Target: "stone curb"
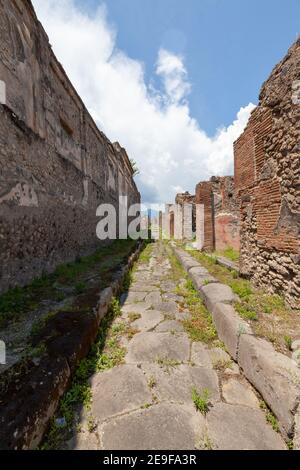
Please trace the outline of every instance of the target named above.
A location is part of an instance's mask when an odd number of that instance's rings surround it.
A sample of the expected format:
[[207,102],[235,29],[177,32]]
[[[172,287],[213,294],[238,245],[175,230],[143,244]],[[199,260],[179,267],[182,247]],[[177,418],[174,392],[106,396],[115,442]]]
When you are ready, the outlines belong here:
[[[22,385],[14,395],[14,402],[9,401],[7,406],[2,406],[0,414],[0,450],[31,450],[36,448],[42,440],[50,421],[57,409],[61,398],[68,388],[74,371],[79,362],[88,354],[97,336],[101,321],[107,314],[112,298],[120,292],[125,276],[137,259],[143,247],[143,243],[140,243],[132,254],[128,258],[126,266],[116,273],[112,285],[100,292],[97,305],[85,322],[79,325],[83,330],[73,332],[78,339],[73,348],[63,351],[62,355],[54,358],[49,357],[44,359],[37,366],[33,363],[28,364],[28,369],[22,378]],[[30,402],[30,406],[23,407],[24,399]],[[38,390],[38,395],[32,393],[33,390]]]
[[[173,252],[190,277],[213,318],[219,338],[223,341],[232,358],[237,362],[246,377],[259,392],[278,420],[281,431],[286,438],[294,438],[294,449],[300,451],[300,370],[290,358],[276,351],[271,343],[254,335],[248,323],[240,318],[232,305],[237,298],[229,286],[221,284],[215,279],[210,276],[209,272],[198,263],[197,267],[191,268],[188,259],[193,257],[171,243]],[[203,278],[207,275],[207,282],[203,283]]]

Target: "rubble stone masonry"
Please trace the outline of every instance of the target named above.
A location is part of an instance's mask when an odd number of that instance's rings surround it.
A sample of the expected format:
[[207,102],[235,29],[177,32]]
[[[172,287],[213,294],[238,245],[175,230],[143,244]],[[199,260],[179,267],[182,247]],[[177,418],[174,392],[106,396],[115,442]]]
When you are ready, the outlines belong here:
[[249,123],[245,131],[235,144],[235,187],[241,200],[241,254],[240,267],[242,274],[252,278],[257,285],[264,285],[272,292],[283,293],[292,305],[296,305],[300,298],[300,130],[300,101],[297,92],[300,76],[300,40],[290,48],[287,55],[280,64],[276,66],[271,75],[262,88],[258,105],[251,115]]
[[100,203],[112,203],[117,209],[119,195],[128,195],[130,204],[140,202],[140,196],[133,179],[133,170],[125,150],[118,144],[113,144],[98,129],[52,51],[46,33],[37,19],[30,0],[0,0],[0,243],[0,293],[17,284],[24,284],[43,273],[53,270],[58,264],[72,260],[76,257],[92,251],[100,244],[96,237],[96,225],[99,220],[96,216],[96,209]]

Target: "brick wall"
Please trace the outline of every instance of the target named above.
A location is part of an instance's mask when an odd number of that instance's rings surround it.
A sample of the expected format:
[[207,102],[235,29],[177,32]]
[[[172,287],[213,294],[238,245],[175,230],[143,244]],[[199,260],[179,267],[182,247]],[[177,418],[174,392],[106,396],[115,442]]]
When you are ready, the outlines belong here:
[[298,40],[291,48],[281,63],[276,66],[270,77],[263,85],[258,106],[252,114],[244,134],[239,138],[234,147],[235,157],[235,185],[241,200],[241,272],[252,279],[258,285],[264,285],[272,292],[283,293],[291,304],[295,305],[300,296],[300,151],[299,143],[300,127],[300,104],[293,103],[293,82],[300,79],[300,43]]
[[239,233],[240,220],[239,209],[239,202],[236,196],[233,177],[214,177],[208,182],[203,182],[198,184],[196,188],[196,204],[204,204],[204,249],[209,251],[218,250],[223,250],[228,247],[232,247],[238,251],[240,246]]
[[51,271],[60,263],[72,260],[78,255],[84,255],[95,249],[99,243],[96,237],[96,209],[100,203],[112,203],[117,209],[119,195],[129,195],[129,203],[140,202],[140,196],[133,179],[133,171],[126,151],[117,144],[112,144],[97,127],[52,51],[46,34],[36,17],[30,0],[0,0],[0,180],[0,292],[17,284],[24,284],[45,271]]

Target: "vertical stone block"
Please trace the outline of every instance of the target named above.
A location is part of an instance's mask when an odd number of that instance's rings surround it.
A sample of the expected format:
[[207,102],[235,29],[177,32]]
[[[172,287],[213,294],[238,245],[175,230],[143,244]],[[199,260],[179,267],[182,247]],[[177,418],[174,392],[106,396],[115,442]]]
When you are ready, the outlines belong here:
[[6,105],[6,83],[4,81],[0,80],[0,104],[5,105]]

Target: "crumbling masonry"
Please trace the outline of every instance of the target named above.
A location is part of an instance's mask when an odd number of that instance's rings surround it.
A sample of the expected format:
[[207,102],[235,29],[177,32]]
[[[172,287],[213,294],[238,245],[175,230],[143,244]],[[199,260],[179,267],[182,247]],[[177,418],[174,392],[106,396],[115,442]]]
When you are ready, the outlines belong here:
[[235,188],[241,200],[241,258],[240,265],[241,273],[251,278],[258,285],[264,285],[272,292],[283,292],[292,304],[299,302],[300,294],[300,118],[300,95],[297,88],[300,75],[300,40],[290,48],[286,57],[275,68],[270,77],[263,86],[260,95],[259,104],[252,114],[246,130],[235,144]]
[[236,196],[234,185],[234,177],[212,177],[210,181],[199,183],[196,188],[196,205],[204,205],[203,241],[203,249],[208,251],[223,250],[230,246],[239,251],[240,245],[240,225],[239,200]]
[[24,284],[43,273],[54,269],[58,264],[72,260],[95,249],[99,242],[96,237],[96,208],[102,203],[111,203],[118,209],[119,195],[128,195],[130,204],[140,202],[140,196],[133,179],[133,170],[125,150],[117,144],[112,144],[97,127],[51,49],[46,33],[37,19],[30,0],[0,0],[0,219],[0,292],[18,284]]
[[[210,181],[202,182],[197,185],[195,198],[197,217],[197,228],[198,248],[208,251],[221,250],[229,246],[240,250],[240,271],[242,275],[252,280],[256,285],[264,287],[272,293],[282,293],[293,307],[299,306],[300,292],[300,102],[300,39],[290,49],[287,55],[280,64],[276,66],[271,75],[262,88],[257,108],[253,111],[246,129],[234,145],[235,165],[235,177],[213,177]],[[176,212],[175,206],[169,205],[166,212]],[[180,208],[182,195],[178,195],[177,200]],[[183,226],[188,225],[183,216]]]

